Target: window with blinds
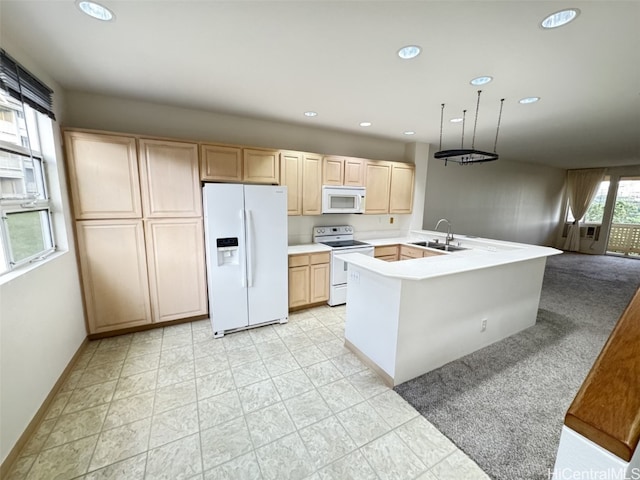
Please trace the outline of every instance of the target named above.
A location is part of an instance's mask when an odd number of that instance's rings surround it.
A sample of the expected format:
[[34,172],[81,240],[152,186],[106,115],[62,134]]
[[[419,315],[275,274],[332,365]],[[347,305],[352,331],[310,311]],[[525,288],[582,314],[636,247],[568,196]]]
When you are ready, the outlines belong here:
[[52,91],[4,52],[0,50],[0,254],[0,275],[25,264],[42,259],[55,250],[51,216],[51,204],[47,189],[45,162],[41,149],[39,123],[55,119],[52,109]]

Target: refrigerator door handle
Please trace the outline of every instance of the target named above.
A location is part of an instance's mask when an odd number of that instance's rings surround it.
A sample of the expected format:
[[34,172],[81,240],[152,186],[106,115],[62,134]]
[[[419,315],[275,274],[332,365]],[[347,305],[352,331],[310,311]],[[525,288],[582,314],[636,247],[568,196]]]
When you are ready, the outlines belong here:
[[[247,262],[246,255],[246,249],[244,253],[240,252],[241,264],[240,272],[241,278],[241,286],[246,289],[246,260]],[[242,233],[246,224],[245,210],[241,209],[239,212],[240,222],[240,230]]]
[[253,258],[254,254],[253,249],[253,238],[252,215],[251,210],[245,210],[246,239],[246,244],[247,280],[247,286],[252,288],[253,284]]
[[246,210],[245,216],[247,223],[247,287],[253,287],[253,220],[251,217],[251,210]]

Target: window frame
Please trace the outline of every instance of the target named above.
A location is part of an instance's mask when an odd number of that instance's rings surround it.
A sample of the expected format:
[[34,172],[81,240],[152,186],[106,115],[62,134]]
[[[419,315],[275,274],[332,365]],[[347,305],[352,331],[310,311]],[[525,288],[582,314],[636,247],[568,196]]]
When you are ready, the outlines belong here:
[[[23,180],[26,176],[25,171],[25,162],[32,160],[37,193],[26,191],[22,194],[4,196],[0,195],[0,276],[10,273],[21,267],[46,258],[57,250],[52,214],[52,202],[49,193],[48,179],[46,172],[46,160],[40,151],[34,151],[32,147],[42,145],[38,124],[40,120],[39,115],[46,116],[26,104],[13,100],[13,104],[21,107],[24,115],[29,146],[27,147],[0,140],[0,150],[22,158],[21,165]],[[29,213],[34,211],[45,212],[40,222],[42,235],[41,239],[44,248],[24,258],[16,259],[14,246],[12,246],[9,219],[11,214]],[[32,117],[28,121],[26,117]]]
[[[569,203],[569,199],[567,197],[566,203],[565,216],[564,221],[565,225],[569,225],[574,224],[575,220],[573,217]],[[603,207],[606,205],[606,201],[611,187],[611,179],[610,175],[605,175],[600,184],[598,188],[599,190],[604,182],[609,183],[607,190],[604,196],[604,200]],[[581,225],[602,225],[603,220],[605,215],[603,210],[603,218],[599,221],[586,221],[585,218],[588,214],[588,208],[584,216],[579,221]],[[594,202],[589,207],[590,209]],[[594,199],[595,202],[595,196]]]

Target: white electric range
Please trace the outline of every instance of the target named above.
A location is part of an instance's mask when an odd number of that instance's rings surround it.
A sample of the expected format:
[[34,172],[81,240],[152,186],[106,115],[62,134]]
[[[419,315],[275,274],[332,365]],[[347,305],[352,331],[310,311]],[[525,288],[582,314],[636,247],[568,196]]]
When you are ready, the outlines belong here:
[[352,226],[344,225],[346,226],[334,226],[314,227],[313,234],[313,241],[331,247],[330,279],[329,305],[334,306],[346,303],[347,291],[347,278],[348,264],[341,260],[340,253],[361,253],[365,255],[374,256],[374,247],[364,242],[354,240],[354,231]]

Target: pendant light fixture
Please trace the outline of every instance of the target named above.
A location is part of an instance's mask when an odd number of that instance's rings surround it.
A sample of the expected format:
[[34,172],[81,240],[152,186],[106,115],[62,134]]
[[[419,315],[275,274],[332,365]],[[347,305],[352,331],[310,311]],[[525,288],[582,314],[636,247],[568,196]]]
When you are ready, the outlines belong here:
[[462,139],[460,149],[454,149],[442,150],[442,138],[444,111],[445,104],[441,104],[440,140],[439,151],[434,154],[434,158],[445,160],[445,167],[449,161],[455,162],[462,165],[487,162],[497,160],[499,156],[496,151],[504,98],[501,101],[493,153],[475,149],[475,140],[480,98],[482,90],[478,90],[473,135],[471,148],[464,148],[464,130],[466,110],[463,111]]

